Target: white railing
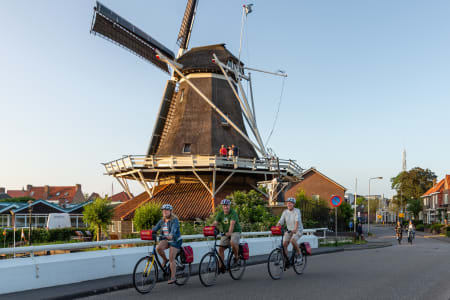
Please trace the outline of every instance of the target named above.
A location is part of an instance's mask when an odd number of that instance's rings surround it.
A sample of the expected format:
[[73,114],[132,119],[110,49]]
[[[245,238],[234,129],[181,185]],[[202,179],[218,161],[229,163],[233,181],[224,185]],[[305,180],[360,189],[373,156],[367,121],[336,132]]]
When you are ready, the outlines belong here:
[[160,156],[152,155],[148,156],[142,155],[130,155],[103,164],[108,174],[113,174],[130,171],[136,169],[158,169],[167,168],[171,169],[182,168],[218,168],[245,169],[259,171],[277,172],[279,166],[281,174],[289,174],[295,176],[300,176],[304,170],[293,160],[289,160],[279,159],[278,161],[274,159],[254,159],[235,157],[230,158],[218,156],[196,155],[164,156]]
[[[55,250],[76,250],[100,247],[104,247],[109,249],[113,246],[118,245],[125,245],[148,244],[149,241],[138,239],[124,239],[120,240],[113,240],[86,242],[59,244],[32,246],[9,248],[0,248],[0,255],[14,255],[20,253],[31,253],[29,254],[34,257],[34,253],[39,252]],[[304,229],[303,233],[307,235],[311,235],[319,231],[323,231],[323,236],[317,238],[321,239],[325,239],[328,228],[316,228],[312,229]],[[269,236],[272,235],[270,231],[266,231],[262,232],[244,232],[240,235],[244,237]],[[198,234],[194,235],[183,235],[182,237],[183,241],[206,239],[202,234]]]

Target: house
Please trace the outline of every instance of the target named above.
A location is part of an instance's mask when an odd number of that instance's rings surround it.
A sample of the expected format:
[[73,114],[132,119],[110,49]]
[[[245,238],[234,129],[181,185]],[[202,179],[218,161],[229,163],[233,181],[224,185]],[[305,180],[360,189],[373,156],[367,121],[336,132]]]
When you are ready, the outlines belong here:
[[[114,203],[120,202],[120,203],[128,201],[131,199],[129,195],[123,191],[122,192],[112,195],[112,197],[108,197],[108,200]],[[133,194],[130,195],[133,197]]]
[[43,228],[46,226],[49,214],[54,213],[68,213],[70,216],[72,227],[85,227],[88,225],[83,222],[83,212],[84,206],[90,203],[89,201],[78,204],[68,208],[63,208],[55,204],[45,200],[37,200],[30,204],[26,203],[0,202],[0,227],[11,227],[15,224],[15,228],[29,227],[30,221],[30,208],[31,210],[31,225],[35,228]]
[[341,197],[342,201],[344,201],[344,199],[346,188],[338,183],[317,170],[317,169],[312,167],[304,172],[302,175],[302,180],[291,185],[285,193],[285,200],[289,197],[295,197],[299,190],[303,190],[308,198],[315,199],[325,199],[327,204],[332,195],[337,195]]
[[448,220],[450,217],[450,195],[450,175],[446,175],[443,179],[437,183],[434,180],[433,186],[426,192],[421,196],[423,203],[423,219],[424,223],[429,224],[436,222],[442,222],[446,219]]
[[82,192],[81,184],[77,184],[74,186],[37,186],[27,185],[26,189],[18,190],[8,190],[7,193],[10,197],[14,198],[19,197],[30,197],[37,200],[45,200],[51,202],[60,206],[65,207],[71,204],[75,204],[82,203],[86,201]]

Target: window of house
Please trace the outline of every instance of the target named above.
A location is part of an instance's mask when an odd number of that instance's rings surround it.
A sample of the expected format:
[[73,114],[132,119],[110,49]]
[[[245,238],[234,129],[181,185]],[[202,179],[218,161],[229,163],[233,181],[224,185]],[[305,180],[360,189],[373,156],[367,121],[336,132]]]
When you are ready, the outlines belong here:
[[34,195],[34,191],[31,191],[30,196],[33,196]]
[[70,194],[67,192],[65,192],[64,195],[67,196]]
[[135,229],[134,225],[134,222],[132,222],[132,233],[140,233]]
[[56,196],[59,196],[60,194],[60,192],[58,192],[57,191]]
[[[226,118],[225,120],[225,118],[221,116],[221,122],[222,126],[229,126],[229,124],[227,120]],[[225,113],[226,117],[229,118],[229,114],[227,113]]]
[[316,201],[319,201],[320,197],[320,195],[312,195],[312,199]]
[[448,194],[444,194],[444,204],[448,204]]
[[184,144],[183,149],[182,153],[183,152],[184,153],[191,153],[191,144]]

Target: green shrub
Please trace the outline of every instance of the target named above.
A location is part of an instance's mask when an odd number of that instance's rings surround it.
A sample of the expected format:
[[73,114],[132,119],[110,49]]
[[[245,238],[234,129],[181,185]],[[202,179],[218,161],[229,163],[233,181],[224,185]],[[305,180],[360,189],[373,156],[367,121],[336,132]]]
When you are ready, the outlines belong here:
[[434,223],[436,224],[432,224],[430,228],[431,228],[432,232],[434,230],[438,233],[440,233],[441,228],[445,225],[438,223]]
[[419,231],[424,231],[424,227],[425,228],[423,224],[419,224],[416,226],[416,230]]
[[133,219],[133,223],[137,231],[149,229],[156,225],[156,224],[162,217],[161,204],[153,202],[150,202],[136,209]]
[[446,229],[446,236],[450,238],[450,229],[448,226]]
[[[84,229],[74,228],[68,228],[52,229],[48,230],[41,228],[33,228],[31,237],[32,243],[41,243],[64,242],[70,242],[72,237],[76,236],[75,231],[84,231]],[[6,247],[13,244],[14,239],[13,236],[13,230],[6,230]],[[15,238],[17,243],[21,241],[21,237],[22,229],[16,229]],[[26,241],[28,242],[28,228],[24,229],[24,233]],[[3,247],[4,243],[4,238],[1,234],[0,241],[0,247]],[[3,232],[3,228],[1,231]]]

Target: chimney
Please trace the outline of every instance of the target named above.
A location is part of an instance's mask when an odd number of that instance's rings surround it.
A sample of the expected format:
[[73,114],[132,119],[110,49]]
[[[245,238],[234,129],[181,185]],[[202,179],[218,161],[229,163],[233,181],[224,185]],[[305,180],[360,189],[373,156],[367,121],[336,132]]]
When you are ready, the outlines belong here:
[[5,193],[5,187],[0,187],[0,194]]
[[44,187],[44,192],[43,196],[44,200],[48,200],[49,198],[49,187],[50,186],[46,185]]
[[27,184],[26,189],[26,191],[31,191],[31,190],[33,186],[31,184]]

